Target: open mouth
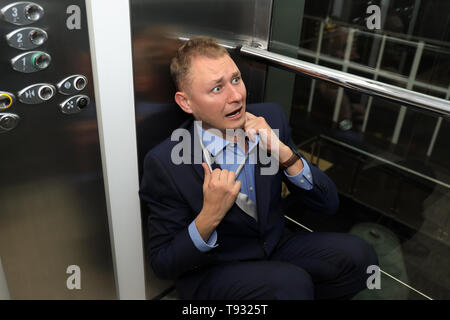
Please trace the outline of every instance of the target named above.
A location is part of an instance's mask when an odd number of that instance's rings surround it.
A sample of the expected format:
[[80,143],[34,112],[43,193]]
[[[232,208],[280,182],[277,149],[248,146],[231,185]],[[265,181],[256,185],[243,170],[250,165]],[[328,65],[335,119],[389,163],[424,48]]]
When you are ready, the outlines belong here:
[[239,108],[230,113],[225,116],[228,118],[236,118],[240,116],[242,109],[242,107]]

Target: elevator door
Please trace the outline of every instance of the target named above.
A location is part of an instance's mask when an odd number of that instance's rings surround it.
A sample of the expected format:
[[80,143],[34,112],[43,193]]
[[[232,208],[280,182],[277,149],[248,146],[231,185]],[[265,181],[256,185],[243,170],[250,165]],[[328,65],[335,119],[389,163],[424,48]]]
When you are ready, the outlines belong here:
[[0,75],[0,257],[11,298],[16,299],[112,299],[116,297],[102,170],[86,16],[84,1],[75,0],[20,2],[0,0]]

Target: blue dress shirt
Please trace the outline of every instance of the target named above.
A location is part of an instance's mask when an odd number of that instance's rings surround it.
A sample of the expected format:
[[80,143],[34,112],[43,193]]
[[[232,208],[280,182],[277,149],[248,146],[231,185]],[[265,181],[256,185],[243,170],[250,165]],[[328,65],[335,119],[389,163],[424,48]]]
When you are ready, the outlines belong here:
[[[196,127],[205,147],[210,153],[215,162],[223,169],[236,172],[240,164],[243,163],[246,156],[244,150],[235,142],[226,140],[205,130],[195,123]],[[254,166],[256,163],[256,152],[252,152],[256,147],[259,141],[259,134],[254,141],[249,140],[249,147],[248,152],[249,156],[246,160],[245,164],[236,179],[242,182],[240,192],[245,194],[256,204],[255,184],[254,173]],[[204,241],[197,230],[194,219],[187,229],[194,244],[200,251],[204,252],[208,251],[217,246],[217,232],[214,230],[207,242]],[[313,189],[313,184],[311,171],[307,162],[302,157],[303,169],[296,175],[289,175],[285,170],[284,173],[292,183],[301,188],[308,190]]]

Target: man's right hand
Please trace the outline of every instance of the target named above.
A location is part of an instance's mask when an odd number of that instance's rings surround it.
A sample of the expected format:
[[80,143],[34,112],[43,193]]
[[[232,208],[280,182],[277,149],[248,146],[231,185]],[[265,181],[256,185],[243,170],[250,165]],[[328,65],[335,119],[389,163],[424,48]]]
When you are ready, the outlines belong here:
[[203,197],[203,208],[195,220],[197,229],[205,242],[209,239],[210,235],[222,220],[225,215],[230,209],[234,203],[240,191],[241,186],[241,182],[237,180],[234,172],[232,171],[216,169],[210,172],[207,163],[201,163],[204,170]]

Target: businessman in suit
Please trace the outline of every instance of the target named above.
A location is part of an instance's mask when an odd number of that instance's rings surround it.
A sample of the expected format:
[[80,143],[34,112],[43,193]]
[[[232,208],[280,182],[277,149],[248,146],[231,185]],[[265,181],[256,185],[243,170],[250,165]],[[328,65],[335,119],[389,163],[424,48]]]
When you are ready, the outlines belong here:
[[[378,264],[378,259],[372,247],[361,239],[351,235],[334,233],[304,232],[293,233],[286,230],[281,205],[281,186],[283,180],[292,193],[301,200],[306,207],[320,214],[335,214],[339,204],[336,187],[326,174],[303,158],[296,150],[284,112],[278,105],[270,103],[246,105],[246,90],[238,68],[225,49],[209,38],[197,38],[188,41],[179,49],[171,64],[171,72],[178,90],[175,95],[175,100],[182,110],[193,115],[179,128],[189,139],[180,152],[179,140],[168,138],[148,152],[144,162],[144,172],[139,195],[149,208],[148,227],[148,247],[151,266],[156,275],[163,279],[174,279],[181,299],[339,299],[351,297],[366,287],[368,266]],[[264,150],[271,158],[277,160],[277,169],[270,174],[263,174],[273,163],[262,162],[259,157],[248,157],[259,153],[255,150]],[[178,151],[184,161],[173,161]],[[229,135],[230,129],[245,134]]]

